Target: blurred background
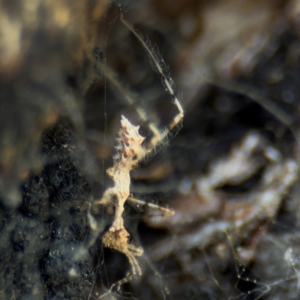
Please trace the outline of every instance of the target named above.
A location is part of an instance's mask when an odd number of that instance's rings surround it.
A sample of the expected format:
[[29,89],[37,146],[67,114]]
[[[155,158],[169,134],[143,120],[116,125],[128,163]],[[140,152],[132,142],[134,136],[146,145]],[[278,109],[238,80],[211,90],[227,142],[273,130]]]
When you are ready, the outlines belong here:
[[[299,299],[299,277],[300,257],[298,172],[299,162],[299,96],[300,1],[201,0],[83,1],[17,1],[0,1],[0,230],[1,264],[0,299]],[[143,275],[120,286],[111,286],[126,277],[131,269],[127,257],[102,246],[101,236],[109,227],[113,218],[113,207],[92,205],[112,183],[105,171],[111,166],[121,114],[140,126],[140,134],[151,139],[150,123],[163,130],[178,112],[153,69],[145,50],[136,38],[120,21],[120,5],[125,19],[151,43],[153,52],[163,57],[185,111],[183,125],[171,132],[168,140],[131,172],[133,196],[145,202],[174,209],[175,215],[168,218],[162,211],[126,203],[124,215],[125,226],[131,235],[131,242],[144,247],[144,254],[139,260]],[[97,222],[97,230],[91,230],[87,217],[90,213]],[[143,120],[137,112],[140,108],[146,112],[147,120]]]

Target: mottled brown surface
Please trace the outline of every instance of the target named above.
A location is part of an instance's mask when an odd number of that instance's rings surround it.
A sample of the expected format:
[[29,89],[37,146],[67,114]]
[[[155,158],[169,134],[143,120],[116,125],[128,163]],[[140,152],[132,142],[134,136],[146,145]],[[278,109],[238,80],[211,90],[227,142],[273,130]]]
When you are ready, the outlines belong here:
[[[266,218],[266,212],[260,219],[258,194],[265,181],[273,163],[260,155],[255,156],[259,166],[247,180],[218,186],[211,199],[199,191],[199,180],[209,174],[210,166],[223,157],[249,133],[255,131],[280,154],[280,162],[298,161],[299,103],[299,31],[299,1],[242,0],[216,1],[145,1],[124,1],[123,16],[155,45],[170,69],[185,108],[185,117],[182,129],[177,137],[146,159],[132,175],[131,191],[135,198],[174,208],[176,212],[170,223],[159,212],[147,207],[125,205],[124,222],[134,245],[142,245],[146,253],[141,258],[142,276],[128,284],[117,287],[105,298],[174,299],[254,299],[299,299],[298,283],[299,257],[299,204],[298,179],[292,189],[286,188],[279,196],[270,218]],[[147,55],[136,39],[119,20],[119,8],[104,1],[16,1],[0,2],[0,155],[1,251],[0,298],[11,299],[97,299],[119,280],[125,278],[130,266],[126,257],[101,246],[101,235],[112,225],[114,210],[110,207],[90,207],[91,200],[101,198],[105,190],[114,185],[104,172],[112,163],[120,118],[123,113],[133,124],[141,125],[140,134],[146,137],[146,144],[151,141],[150,122],[163,129],[171,122],[177,113],[150,64]],[[245,221],[247,231],[224,231],[224,221]],[[98,47],[96,58],[107,64],[107,69],[95,70],[94,47]],[[91,232],[87,218],[89,212],[95,217],[97,230]],[[122,91],[118,91],[108,74],[108,69],[115,73],[112,77],[121,83]],[[137,106],[145,109],[148,123],[136,112]],[[135,100],[129,104],[124,95],[131,90]],[[282,171],[276,182],[280,185],[288,176]],[[253,223],[246,221],[252,211],[257,211]],[[241,264],[241,255],[252,258]]]

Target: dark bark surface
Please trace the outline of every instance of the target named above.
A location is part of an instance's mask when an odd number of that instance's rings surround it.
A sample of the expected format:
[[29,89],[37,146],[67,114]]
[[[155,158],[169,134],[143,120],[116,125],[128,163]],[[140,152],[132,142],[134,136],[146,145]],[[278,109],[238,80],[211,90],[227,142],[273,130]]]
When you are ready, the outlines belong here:
[[[143,272],[141,277],[107,293],[104,299],[241,299],[297,299],[300,262],[298,177],[292,188],[287,187],[275,214],[268,218],[258,214],[245,230],[220,231],[217,226],[230,210],[245,209],[256,210],[259,188],[269,166],[268,159],[255,152],[261,167],[247,179],[235,185],[225,183],[215,189],[214,203],[197,190],[197,183],[209,173],[210,166],[223,157],[250,132],[257,132],[281,158],[299,162],[299,38],[299,1],[242,1],[238,0],[222,1],[124,1],[124,17],[155,45],[169,66],[185,109],[185,117],[181,131],[170,133],[169,142],[143,161],[131,172],[132,182],[131,191],[136,198],[172,208],[181,218],[154,224],[151,218],[155,213],[147,206],[140,208],[126,204],[124,218],[133,243],[143,245],[146,254],[140,260]],[[148,142],[151,135],[148,125],[153,122],[162,130],[177,112],[152,68],[144,49],[119,21],[120,11],[117,4],[104,1],[67,1],[38,2],[27,6],[21,1],[1,1],[0,16],[2,36],[0,44],[0,299],[98,299],[117,281],[125,278],[130,266],[125,256],[102,247],[101,236],[112,222],[113,207],[92,205],[112,183],[104,172],[111,165],[120,117],[123,113],[135,125],[141,125],[140,132]],[[106,73],[96,68],[99,61],[106,64],[124,90],[117,90]],[[148,121],[144,123],[136,112],[138,106],[146,110]],[[92,230],[88,220],[90,212],[97,222],[97,230]],[[205,236],[202,229],[210,225],[216,233]],[[126,92],[135,95],[135,103],[126,103]],[[276,184],[281,184],[285,178],[283,174]],[[162,245],[170,245],[167,251]]]

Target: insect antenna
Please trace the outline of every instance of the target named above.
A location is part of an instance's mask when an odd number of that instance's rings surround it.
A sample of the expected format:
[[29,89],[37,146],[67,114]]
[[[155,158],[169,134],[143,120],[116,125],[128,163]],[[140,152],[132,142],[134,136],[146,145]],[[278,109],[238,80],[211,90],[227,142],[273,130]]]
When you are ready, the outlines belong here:
[[132,34],[134,34],[137,39],[145,50],[150,60],[153,69],[161,78],[162,84],[166,90],[171,96],[173,102],[177,108],[179,113],[175,117],[168,127],[169,131],[176,127],[182,120],[184,116],[184,111],[180,100],[175,88],[175,84],[170,75],[169,69],[156,47],[152,45],[150,41],[145,37],[137,30],[130,25],[124,18],[123,14],[121,9],[120,18],[121,22],[125,25]]

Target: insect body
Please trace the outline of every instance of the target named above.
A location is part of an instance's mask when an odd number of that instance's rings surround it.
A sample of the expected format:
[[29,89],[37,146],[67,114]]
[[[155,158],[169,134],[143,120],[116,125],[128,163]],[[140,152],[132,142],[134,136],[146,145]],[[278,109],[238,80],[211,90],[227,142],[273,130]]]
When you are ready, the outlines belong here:
[[[107,170],[107,174],[110,176],[114,183],[113,187],[108,188],[104,193],[101,199],[93,203],[98,204],[106,205],[113,202],[115,209],[115,213],[113,222],[109,229],[102,237],[102,241],[105,246],[123,253],[128,258],[132,268],[133,275],[137,274],[141,275],[141,269],[135,257],[143,255],[143,249],[128,242],[129,234],[124,227],[123,213],[124,209],[124,205],[127,200],[135,202],[140,201],[130,197],[130,171],[144,158],[166,139],[170,131],[178,125],[182,120],[184,116],[184,111],[179,99],[176,95],[173,82],[168,72],[164,61],[158,53],[152,49],[151,43],[135,30],[132,27],[121,15],[121,21],[138,39],[148,54],[155,72],[162,78],[162,84],[171,96],[174,104],[178,108],[178,113],[164,130],[159,130],[156,125],[151,123],[149,127],[153,134],[153,136],[147,146],[143,146],[144,137],[139,134],[139,126],[134,126],[125,116],[121,116],[120,127],[118,134],[116,146],[116,154],[114,158],[113,166]],[[108,69],[104,66],[100,66],[101,70],[107,73],[109,79],[111,78],[112,83],[117,86],[119,85],[116,81],[109,73]],[[146,120],[146,113],[140,109],[136,109],[143,120]],[[173,212],[162,208],[162,212],[167,212],[170,216]],[[130,103],[134,102],[129,95],[126,95]]]

